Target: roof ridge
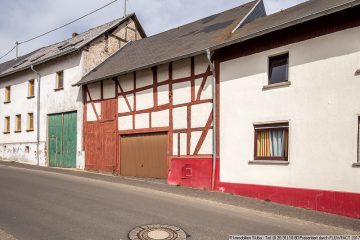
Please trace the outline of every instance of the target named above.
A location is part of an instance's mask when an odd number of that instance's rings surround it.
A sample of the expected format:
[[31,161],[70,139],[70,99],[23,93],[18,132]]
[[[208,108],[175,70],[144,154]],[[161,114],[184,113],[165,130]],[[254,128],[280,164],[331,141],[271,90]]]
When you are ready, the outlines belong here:
[[189,22],[179,26],[175,27],[172,28],[155,34],[142,39],[136,41],[146,40],[144,39],[150,39],[161,34],[163,34],[171,31],[176,30],[182,27],[189,26],[187,25],[193,24],[197,22],[202,21],[205,19],[213,17],[217,15],[219,15],[229,11],[231,11],[238,8],[242,8],[253,3],[259,1],[257,0],[253,0],[248,2],[232,8],[210,15],[206,17],[201,18],[194,21]]

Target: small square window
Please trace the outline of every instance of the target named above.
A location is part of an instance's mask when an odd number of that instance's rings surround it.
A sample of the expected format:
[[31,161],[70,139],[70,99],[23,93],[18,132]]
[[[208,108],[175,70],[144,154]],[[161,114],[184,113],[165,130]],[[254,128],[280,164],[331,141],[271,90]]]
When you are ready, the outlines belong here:
[[28,85],[28,96],[29,98],[34,97],[34,80],[29,80]]
[[4,133],[9,133],[10,131],[10,118],[8,115],[6,118],[5,116],[4,127]]
[[56,73],[56,86],[55,90],[61,90],[63,89],[64,77],[64,72],[62,71],[60,71]]
[[287,52],[286,54],[270,57],[269,60],[268,79],[269,85],[288,81],[288,70],[289,66],[288,62],[289,58],[289,54]]
[[11,101],[11,86],[7,86],[5,89],[5,101],[3,102],[7,103]]
[[15,132],[21,132],[21,115],[16,115],[15,122]]
[[33,122],[33,113],[28,113],[28,117],[27,121],[28,119],[27,124],[28,122],[27,127],[27,131],[33,131],[34,127]]
[[288,130],[289,126],[288,123],[278,123],[276,124],[270,124],[256,125],[254,126],[255,132],[255,145],[254,160],[269,160],[288,161],[288,145],[289,141],[288,136]]

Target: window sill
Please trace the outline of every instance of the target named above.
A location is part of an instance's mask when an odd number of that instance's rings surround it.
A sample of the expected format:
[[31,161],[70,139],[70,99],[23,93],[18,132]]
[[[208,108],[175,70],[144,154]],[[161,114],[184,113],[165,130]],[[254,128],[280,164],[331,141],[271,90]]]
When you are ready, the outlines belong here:
[[353,165],[351,166],[358,168],[360,168],[360,163],[353,163]]
[[58,91],[64,90],[63,86],[62,88],[58,88],[54,89],[55,92]]
[[10,134],[10,131],[5,131],[7,132],[3,132],[3,134]]
[[262,90],[264,91],[267,90],[279,88],[285,87],[289,87],[291,84],[291,82],[289,81],[285,82],[284,82],[273,84],[271,84],[263,86]]
[[289,161],[275,160],[251,160],[250,159],[249,164],[253,164],[268,165],[289,165]]
[[26,132],[33,132],[35,130],[33,129],[27,129]]
[[4,104],[8,104],[12,102],[10,101],[5,101]]
[[36,96],[28,96],[27,99],[31,99],[35,97]]

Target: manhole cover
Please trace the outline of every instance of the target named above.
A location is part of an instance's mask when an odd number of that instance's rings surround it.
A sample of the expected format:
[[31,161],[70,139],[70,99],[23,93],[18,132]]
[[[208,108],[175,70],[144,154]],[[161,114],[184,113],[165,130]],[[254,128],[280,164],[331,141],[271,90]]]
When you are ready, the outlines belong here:
[[187,234],[181,229],[175,226],[156,224],[152,225],[147,225],[138,227],[129,232],[129,239],[132,240],[186,240],[187,236]]

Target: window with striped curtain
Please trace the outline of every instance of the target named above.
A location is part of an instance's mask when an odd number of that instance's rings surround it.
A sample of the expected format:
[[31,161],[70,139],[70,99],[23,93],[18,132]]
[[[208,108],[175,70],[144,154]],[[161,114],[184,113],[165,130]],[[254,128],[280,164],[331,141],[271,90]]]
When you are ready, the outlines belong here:
[[254,126],[255,130],[255,143],[254,160],[273,160],[288,161],[288,146],[289,142],[288,137],[288,131],[289,127],[288,123],[278,123],[274,124],[268,124],[256,125]]

